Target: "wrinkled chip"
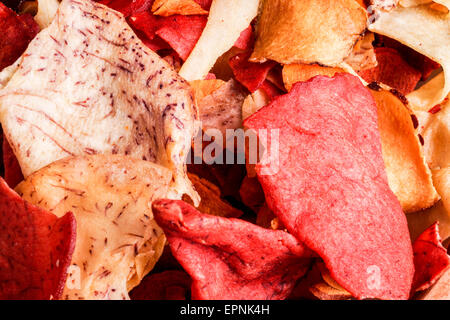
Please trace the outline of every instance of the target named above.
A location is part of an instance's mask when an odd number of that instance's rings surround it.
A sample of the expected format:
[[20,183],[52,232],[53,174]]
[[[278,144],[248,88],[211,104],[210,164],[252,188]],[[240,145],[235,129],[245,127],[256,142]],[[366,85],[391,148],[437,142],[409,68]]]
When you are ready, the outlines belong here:
[[73,214],[64,212],[58,217],[21,199],[18,194],[8,187],[4,180],[0,178],[0,299],[34,299],[38,300],[59,299],[62,293],[67,276],[67,270],[69,266],[77,237],[76,228],[76,222]]
[[425,290],[435,283],[450,266],[450,257],[447,253],[447,249],[443,247],[439,233],[438,223],[436,222],[427,229],[414,241],[413,245],[415,272],[413,283],[413,290],[418,291]]
[[416,118],[410,112],[400,99],[390,92],[383,90],[377,91],[372,89],[371,92],[377,105],[378,115],[378,124],[381,137],[383,158],[386,167],[386,171],[390,188],[399,200],[404,211],[408,213],[430,207],[440,199],[433,185],[431,174],[423,155],[417,132],[411,117]]
[[[39,28],[32,18],[29,15],[18,16],[17,14],[0,2],[0,31],[2,35],[0,39],[0,71],[15,62],[26,48],[29,43],[38,32]],[[26,18],[30,17],[30,19]]]
[[329,66],[336,66],[340,63],[350,54],[355,43],[366,28],[366,10],[353,0],[304,0],[300,1],[266,0],[262,6],[262,12],[256,30],[256,39],[255,48],[251,58],[252,61],[263,62],[267,59],[273,60],[283,64],[302,63],[318,63]]
[[256,63],[248,61],[251,52],[245,52],[237,55],[231,58],[229,62],[235,78],[238,81],[244,86],[252,93],[261,87],[266,79],[269,72],[275,65],[275,62],[269,61],[262,63]]
[[191,280],[189,276],[186,272],[179,270],[170,270],[152,274],[144,278],[140,285],[130,292],[130,296],[131,300],[187,300],[189,291],[190,293]]
[[195,80],[190,82],[190,84],[194,92],[194,96],[197,101],[200,101],[205,97],[211,94],[225,84],[226,82],[222,80],[218,79],[210,79],[206,80]]
[[282,299],[287,297],[298,279],[306,273],[312,253],[288,233],[281,231],[268,230],[238,219],[229,219],[202,214],[191,206],[181,201],[159,200],[152,203],[156,221],[163,228],[174,255],[191,277],[193,281],[192,288],[192,299],[232,299]]
[[389,86],[397,90],[404,95],[408,94],[414,90],[422,75],[422,73],[409,65],[395,49],[389,48],[381,47],[375,49],[376,58],[378,63],[376,67],[360,71],[358,73],[366,82],[370,83],[375,82],[379,82]]
[[378,13],[378,17],[375,22],[369,25],[369,30],[392,38],[413,49],[439,63],[443,68],[445,76],[445,84],[439,90],[432,100],[431,106],[438,104],[447,96],[450,91],[450,37],[448,36],[450,32],[450,26],[447,15],[434,10],[424,5],[406,8],[399,7],[388,12],[382,11]]
[[[278,152],[266,152],[255,168],[266,196],[268,206],[294,236],[322,257],[333,278],[356,298],[408,299],[414,270],[411,244],[405,216],[397,199],[389,188],[383,160],[377,122],[377,109],[372,96],[355,76],[340,73],[333,78],[318,76],[309,81],[295,84],[289,94],[281,96],[246,120],[243,126],[257,131],[267,129],[266,150],[272,150],[274,144],[278,143]],[[382,285],[369,285],[372,281],[379,281]],[[273,134],[274,130],[279,130],[279,134]]]
[[197,104],[202,124],[202,129],[205,130],[212,129],[221,131],[223,137],[226,137],[226,129],[237,129],[242,127],[242,106],[246,95],[238,83],[232,79],[231,79],[209,95],[200,100],[197,100]]
[[[200,212],[212,215],[220,216],[225,217],[233,217],[235,218],[241,216],[243,213],[226,202],[221,199],[221,192],[219,188],[208,180],[201,178],[194,174],[188,172],[188,177],[192,182],[196,191],[198,192],[201,199],[199,206],[197,208]],[[183,200],[191,204],[193,203],[184,197]]]
[[94,156],[71,157],[55,162],[31,175],[16,188],[25,200],[37,205],[60,217],[71,210],[77,219],[77,240],[71,263],[73,274],[69,278],[63,293],[62,299],[127,299],[129,290],[136,286],[153,267],[163,250],[165,242],[164,234],[153,219],[151,204],[154,199],[167,196],[171,175],[169,170],[153,163],[120,155],[92,155]]
[[240,36],[241,32],[247,28],[252,20],[257,15],[259,0],[236,0],[232,1],[226,0],[214,0],[211,6],[207,24],[199,40],[188,58],[183,65],[179,74],[188,81],[204,79],[213,66],[217,59],[231,48]]
[[3,161],[4,171],[4,178],[6,182],[9,186],[13,188],[24,179],[18,162],[11,147],[8,142],[6,137],[3,137],[2,148]]
[[152,12],[157,15],[164,16],[169,16],[177,14],[184,15],[197,15],[208,14],[208,11],[204,10],[196,1],[192,0],[155,0],[152,7]]
[[408,100],[410,108],[414,111],[423,111],[427,112],[437,106],[440,106],[440,104],[435,104],[436,100],[436,96],[438,96],[444,86],[445,80],[444,74],[445,73],[441,72],[416,90],[410,93],[406,96]]
[[196,111],[190,87],[170,66],[155,53],[146,49],[129,27],[122,15],[102,5],[86,0],[75,1],[64,0],[53,23],[39,34],[30,44],[17,71],[0,93],[0,115],[2,126],[15,153],[25,177],[54,161],[68,156],[99,153],[114,154],[124,154],[134,158],[147,160],[161,164],[172,170],[174,174],[174,194],[188,193],[197,202],[198,198],[186,177],[184,162],[190,148],[195,129]]
[[285,88],[290,91],[294,83],[299,82],[304,82],[315,76],[320,75],[331,77],[340,72],[345,72],[340,68],[326,67],[315,64],[289,64],[283,66],[282,75]]

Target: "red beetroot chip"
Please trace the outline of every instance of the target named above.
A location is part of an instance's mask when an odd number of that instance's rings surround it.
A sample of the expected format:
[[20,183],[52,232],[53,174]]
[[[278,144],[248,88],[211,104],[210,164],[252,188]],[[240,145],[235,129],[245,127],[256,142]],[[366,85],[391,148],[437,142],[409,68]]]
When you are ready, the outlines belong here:
[[171,270],[152,274],[145,277],[139,285],[130,292],[130,296],[131,300],[186,300],[190,294],[191,278],[186,272],[179,270]]
[[197,2],[204,10],[208,10],[208,12],[210,8],[212,3],[212,0],[195,0],[195,2]]
[[16,157],[12,149],[5,136],[3,136],[2,151],[3,155],[4,173],[4,178],[6,182],[9,186],[13,188],[24,179],[20,166]]
[[234,47],[238,48],[242,50],[248,50],[252,48],[254,44],[254,36],[251,24],[250,26],[243,30],[234,45]]
[[273,61],[268,61],[264,63],[255,63],[248,61],[251,54],[251,51],[248,52],[241,53],[229,59],[229,63],[234,75],[236,80],[246,87],[250,92],[253,92],[260,88],[266,78],[269,71],[277,64]]
[[62,293],[67,276],[67,268],[69,267],[76,240],[76,222],[73,214],[69,212],[64,216],[60,218],[46,211],[24,201],[20,196],[7,186],[6,182],[0,177],[0,299],[22,299],[26,300],[35,299],[43,300],[52,299],[58,299]]
[[32,40],[39,30],[39,28],[30,15],[19,16],[14,12],[0,2],[0,32],[2,36],[0,38],[0,71],[4,68],[12,64],[24,52],[27,47],[29,42]]
[[[149,48],[153,49],[154,40],[160,39],[170,45],[183,60],[187,58],[197,42],[207,22],[207,17],[202,15],[191,15],[189,16],[177,15],[166,17],[160,17],[146,11],[131,16],[128,20],[131,26],[139,31],[147,37],[147,41],[152,44]],[[161,46],[161,43],[156,43],[155,46]]]
[[266,93],[270,100],[270,101],[277,97],[278,96],[283,94],[283,92],[271,82],[268,80],[266,80],[262,83],[261,88],[265,93]]
[[283,231],[265,229],[242,220],[231,218],[224,218],[200,213],[194,208],[183,201],[169,200],[158,200],[153,203],[152,207],[157,223],[163,228],[174,256],[189,274],[193,281],[191,289],[193,299],[283,299],[287,297],[298,279],[306,273],[310,263],[312,252],[306,248],[291,235]]
[[447,250],[443,247],[439,233],[438,222],[435,222],[418,237],[413,244],[414,258],[415,271],[413,285],[413,291],[420,291],[428,288],[438,280],[441,276],[450,266],[450,257],[447,253]]
[[183,60],[186,60],[192,50],[200,37],[207,22],[207,17],[202,15],[192,15],[190,16],[177,15],[164,18],[163,26],[156,31],[155,33],[168,43]]
[[422,76],[422,73],[408,64],[402,57],[397,50],[391,48],[381,47],[375,49],[378,64],[376,67],[363,70],[357,73],[368,83],[377,82],[385,84],[397,90],[404,95],[409,93],[414,90],[417,84],[420,80]]
[[[387,177],[381,151],[381,143],[377,122],[377,109],[371,94],[356,77],[348,74],[338,74],[333,78],[318,76],[307,82],[296,83],[290,92],[279,97],[246,120],[244,125],[253,130],[267,129],[266,153],[255,169],[266,196],[268,206],[294,236],[308,247],[313,250],[323,259],[333,278],[356,298],[408,299],[414,271],[412,248],[406,218],[398,201],[388,186]],[[278,141],[278,148],[272,148]]]
[[122,13],[126,18],[134,14],[140,13],[151,9],[154,0],[101,0],[96,2],[98,2],[107,6],[113,9]]

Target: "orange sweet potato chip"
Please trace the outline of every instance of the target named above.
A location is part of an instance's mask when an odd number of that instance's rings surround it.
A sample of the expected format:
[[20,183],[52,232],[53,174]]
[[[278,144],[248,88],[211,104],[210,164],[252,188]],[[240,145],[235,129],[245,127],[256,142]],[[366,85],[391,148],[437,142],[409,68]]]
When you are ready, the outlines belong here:
[[152,7],[152,12],[156,15],[164,16],[168,16],[177,14],[184,15],[197,15],[208,14],[208,11],[203,9],[196,1],[192,0],[155,0]]
[[313,77],[318,75],[322,75],[332,77],[339,72],[345,72],[340,68],[326,67],[315,64],[300,64],[294,64],[284,65],[282,72],[283,80],[285,88],[289,91],[294,83],[299,82],[303,82],[308,80]]
[[366,28],[366,10],[354,0],[304,0],[300,1],[268,0],[262,4],[262,12],[256,30],[256,42],[254,51],[251,57],[251,61],[262,62],[268,59],[286,64],[297,63],[319,63],[324,65],[335,66],[342,62],[350,53],[355,43]]

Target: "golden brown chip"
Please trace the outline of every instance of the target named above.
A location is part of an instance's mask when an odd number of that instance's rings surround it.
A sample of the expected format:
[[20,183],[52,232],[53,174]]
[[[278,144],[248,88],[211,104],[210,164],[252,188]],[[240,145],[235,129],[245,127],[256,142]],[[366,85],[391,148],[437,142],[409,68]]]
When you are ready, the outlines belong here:
[[262,6],[262,12],[256,30],[257,39],[255,44],[255,48],[250,60],[258,62],[263,62],[269,59],[285,64],[300,63],[318,63],[330,66],[336,66],[344,60],[350,53],[355,43],[366,28],[366,10],[354,0],[307,0],[297,1],[275,0],[265,0]]
[[317,64],[290,64],[288,65],[284,65],[282,73],[284,85],[287,90],[290,91],[294,83],[307,81],[313,77],[318,75],[322,75],[332,77],[339,72],[344,72],[344,70],[340,68],[327,67],[321,66]]
[[375,39],[374,34],[368,31],[362,38],[358,40],[353,49],[350,55],[343,60],[354,70],[358,72],[364,70],[378,66],[377,65],[377,60],[374,48],[372,43]]
[[[201,198],[200,204],[197,208],[200,212],[213,215],[224,217],[238,217],[242,215],[242,212],[221,199],[221,194],[220,190],[217,186],[205,179],[201,178],[194,174],[188,172],[188,177],[192,182],[196,190],[199,194]],[[191,204],[193,203],[188,196],[184,196],[183,200]]]
[[211,94],[216,90],[226,83],[225,81],[218,79],[209,79],[207,80],[195,80],[190,82],[190,84],[193,89],[196,100],[199,101],[205,97]]
[[446,167],[438,170],[433,171],[433,179],[434,185],[439,194],[440,194],[442,203],[447,212],[450,212],[450,167]]
[[152,12],[156,15],[165,16],[169,16],[178,14],[183,15],[199,15],[208,14],[208,11],[204,10],[198,3],[193,0],[155,0],[152,7]]
[[383,90],[379,91],[371,90],[376,102],[378,110],[378,123],[381,136],[383,157],[386,167],[389,185],[392,190],[399,200],[403,209],[407,213],[430,207],[439,200],[439,196],[433,186],[430,170],[425,162],[417,133],[414,127],[410,112],[402,102],[395,95],[388,91]]
[[321,300],[348,300],[352,298],[351,294],[344,290],[340,290],[333,287],[328,284],[324,281],[322,281],[312,285],[309,289],[312,294],[316,297]]
[[411,240],[413,241],[424,231],[435,222],[439,220],[439,230],[441,238],[444,240],[450,237],[450,216],[447,212],[441,201],[440,201],[431,208],[413,213],[407,215],[408,224],[410,232]]
[[152,200],[167,197],[172,174],[168,169],[150,162],[119,155],[92,155],[90,156],[70,157],[53,163],[34,173],[16,187],[17,192],[26,200],[47,210],[59,217],[70,211],[74,214],[77,222],[77,238],[70,269],[72,273],[63,292],[63,299],[127,299],[129,290],[136,286],[153,267],[162,253],[164,247],[165,239],[162,229],[154,221],[151,206]]

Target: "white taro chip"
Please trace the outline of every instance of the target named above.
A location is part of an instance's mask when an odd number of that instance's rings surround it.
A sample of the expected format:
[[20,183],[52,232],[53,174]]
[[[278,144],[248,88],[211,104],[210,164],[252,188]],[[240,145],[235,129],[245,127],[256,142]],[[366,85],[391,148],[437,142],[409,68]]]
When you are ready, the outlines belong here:
[[63,0],[53,22],[36,36],[23,55],[20,65],[0,93],[0,119],[6,136],[18,160],[25,177],[50,163],[68,156],[88,154],[122,154],[160,164],[170,169],[173,173],[174,196],[181,198],[182,193],[188,193],[197,204],[198,197],[186,176],[184,163],[195,131],[196,110],[190,86],[162,59],[139,40],[121,14],[102,5],[86,0]]
[[208,21],[196,45],[187,59],[181,68],[180,75],[189,81],[204,79],[215,63],[217,59],[231,48],[239,37],[241,32],[248,27],[251,21],[256,17],[258,10],[259,0],[213,0],[208,18]]
[[165,239],[162,229],[154,221],[151,206],[152,200],[166,196],[171,178],[171,172],[165,168],[147,161],[133,159],[122,155],[94,155],[88,156],[69,157],[56,162],[34,173],[16,187],[16,191],[27,201],[48,210],[59,217],[70,211],[75,215],[77,223],[77,237],[68,278],[63,294],[62,299],[128,299],[128,291],[138,284],[141,280],[153,267],[163,251]]
[[443,101],[450,91],[450,20],[448,14],[443,13],[433,9],[426,5],[417,6],[404,8],[399,6],[388,12],[383,11],[377,12],[377,18],[374,23],[369,25],[369,30],[392,38],[419,52],[442,65],[445,77],[445,82],[430,102],[430,107]]

